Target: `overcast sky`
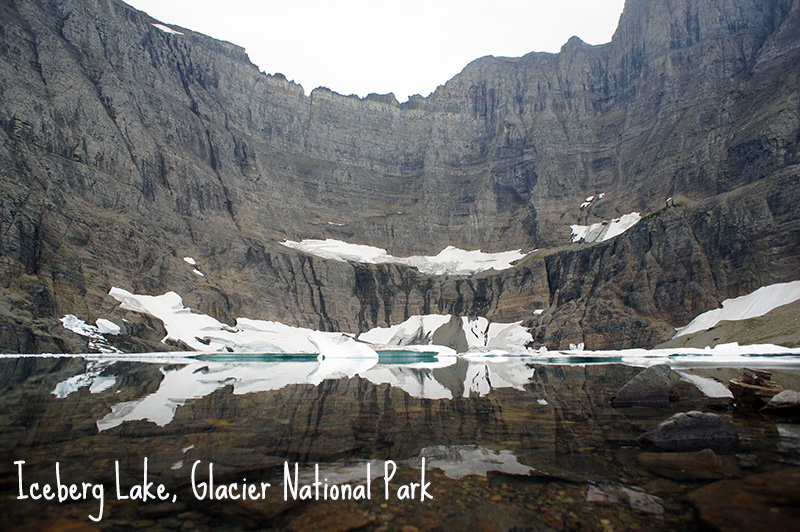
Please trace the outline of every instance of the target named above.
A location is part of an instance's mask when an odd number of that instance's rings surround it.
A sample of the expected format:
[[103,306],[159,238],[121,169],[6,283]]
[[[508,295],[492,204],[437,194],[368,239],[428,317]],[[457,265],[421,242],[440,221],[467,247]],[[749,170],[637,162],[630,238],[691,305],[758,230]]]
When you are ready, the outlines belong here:
[[416,92],[425,96],[459,72],[472,60],[482,56],[520,56],[532,51],[556,52],[574,34],[592,45],[610,41],[622,11],[624,0],[411,0],[395,1],[373,0],[225,0],[124,0],[129,4],[164,22],[179,25],[244,47],[253,63],[266,73],[280,72],[303,86],[307,94],[320,85],[343,94],[394,93],[401,102]]

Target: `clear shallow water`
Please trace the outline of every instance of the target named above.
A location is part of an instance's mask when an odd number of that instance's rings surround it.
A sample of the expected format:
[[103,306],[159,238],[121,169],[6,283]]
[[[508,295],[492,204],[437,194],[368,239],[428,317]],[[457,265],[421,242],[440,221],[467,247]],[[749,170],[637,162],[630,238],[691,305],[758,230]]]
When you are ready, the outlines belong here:
[[[360,366],[358,360],[325,365],[312,356],[271,355],[170,357],[165,355],[136,358],[1,358],[0,449],[7,458],[1,465],[0,529],[62,516],[85,522],[99,513],[99,500],[90,496],[71,502],[19,500],[19,473],[15,461],[23,460],[23,486],[55,484],[55,462],[63,482],[104,486],[103,520],[92,524],[102,529],[179,529],[398,530],[412,526],[420,530],[499,530],[620,529],[689,530],[703,527],[686,496],[712,481],[666,479],[640,464],[643,448],[635,438],[676,412],[699,407],[689,397],[668,408],[612,409],[607,400],[641,369],[616,363],[622,356],[561,358],[490,356],[451,357],[415,356],[402,352],[382,353],[378,363]],[[725,421],[740,432],[740,445],[726,454],[740,464],[744,474],[783,469],[800,462],[796,427],[758,414],[720,411]],[[117,500],[115,463],[119,464],[122,495],[142,482],[145,456],[150,481],[163,484],[176,501]],[[208,478],[211,463],[216,486],[253,485],[259,495],[262,483],[269,483],[261,499],[211,499],[198,496]],[[315,465],[331,496],[323,500],[298,500],[284,493],[287,465],[295,490],[316,481]],[[798,365],[785,358],[758,357],[764,366],[781,366],[774,379],[798,390]],[[741,374],[737,367],[710,368],[712,361],[699,360],[697,374],[724,382]],[[332,500],[335,485],[340,495],[347,483],[371,497]],[[426,481],[429,498],[399,498]],[[393,471],[387,500],[383,478]]]

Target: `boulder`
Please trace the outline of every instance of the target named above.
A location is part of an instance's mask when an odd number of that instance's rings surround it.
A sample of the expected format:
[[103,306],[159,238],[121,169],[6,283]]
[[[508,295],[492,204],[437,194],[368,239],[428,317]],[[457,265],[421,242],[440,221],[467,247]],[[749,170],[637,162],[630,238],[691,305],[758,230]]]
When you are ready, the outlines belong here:
[[638,457],[640,464],[659,475],[676,480],[691,480],[695,479],[714,480],[741,477],[742,473],[735,459],[725,456],[720,456],[710,449],[705,449],[698,452],[672,452],[654,453],[650,452],[640,453]]
[[781,386],[771,382],[771,373],[766,371],[748,369],[744,367],[742,380],[731,379],[728,386],[734,397],[736,404],[742,406],[750,408],[757,409],[764,407],[772,398],[783,390]]
[[669,405],[670,399],[671,381],[670,376],[671,370],[668,364],[660,364],[646,368],[629,381],[612,397],[611,402],[613,406],[631,406],[635,405],[664,406]]
[[793,390],[783,390],[772,397],[766,405],[759,412],[779,415],[800,415],[800,392]]
[[653,430],[646,433],[639,437],[640,442],[651,444],[660,449],[667,450],[697,450],[706,448],[719,449],[725,449],[734,445],[738,439],[737,433],[726,427],[721,417],[715,414],[697,411],[691,411],[684,413],[678,413],[660,424]]
[[774,472],[750,475],[742,479],[718,481],[690,493],[687,498],[699,510],[700,518],[718,531],[746,531],[750,532],[782,530],[790,530],[793,523],[800,523],[800,468],[791,468]]

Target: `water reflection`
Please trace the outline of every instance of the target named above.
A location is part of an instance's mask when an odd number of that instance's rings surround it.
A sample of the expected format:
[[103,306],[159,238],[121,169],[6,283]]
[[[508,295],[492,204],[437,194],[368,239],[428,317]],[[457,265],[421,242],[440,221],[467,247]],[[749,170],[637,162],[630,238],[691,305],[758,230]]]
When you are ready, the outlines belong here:
[[[1,467],[0,529],[64,514],[86,522],[92,505],[18,501],[15,461],[25,460],[25,482],[54,482],[53,463],[60,461],[62,478],[106,484],[112,493],[115,461],[125,482],[141,481],[143,459],[147,456],[149,480],[163,483],[176,494],[177,502],[163,507],[108,500],[107,516],[97,527],[115,529],[151,528],[178,531],[188,519],[196,528],[219,529],[277,528],[281,529],[336,528],[321,519],[327,515],[339,529],[400,529],[405,525],[425,529],[460,530],[480,521],[487,530],[558,528],[602,529],[604,520],[619,528],[690,529],[703,527],[686,496],[710,480],[674,481],[640,465],[638,436],[678,411],[696,408],[704,387],[713,396],[737,370],[717,369],[686,373],[698,392],[667,408],[612,408],[607,400],[641,369],[621,364],[547,365],[535,357],[491,356],[441,357],[393,352],[367,364],[357,360],[318,361],[316,357],[277,355],[112,358],[5,358],[0,360],[0,452],[9,457]],[[386,460],[397,463],[396,483],[419,483],[423,456],[434,499],[423,503],[388,501],[287,501],[283,499],[284,464],[298,464],[300,481],[311,480],[315,464],[330,483],[364,483],[368,463],[378,494]],[[798,462],[796,425],[754,414],[720,410],[720,415],[740,432],[742,445],[725,457],[737,461],[746,473],[783,469]],[[199,460],[203,468],[213,463],[217,483],[260,481],[276,487],[268,501],[198,501],[192,494],[190,472]],[[796,370],[784,370],[776,380],[797,384]]]

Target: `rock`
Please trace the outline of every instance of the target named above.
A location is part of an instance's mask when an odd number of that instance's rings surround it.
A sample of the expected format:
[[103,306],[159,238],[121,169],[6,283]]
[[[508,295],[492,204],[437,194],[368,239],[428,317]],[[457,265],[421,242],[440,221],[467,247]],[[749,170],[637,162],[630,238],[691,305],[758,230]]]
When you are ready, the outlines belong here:
[[99,532],[98,528],[90,524],[65,518],[57,519],[33,523],[9,529],[7,532]]
[[784,470],[747,476],[743,479],[718,481],[690,493],[687,498],[697,509],[702,520],[721,532],[745,531],[749,532],[787,530],[792,527],[791,523],[800,523],[800,468],[790,468]]
[[587,489],[586,497],[588,501],[604,505],[608,505],[619,504],[625,502],[633,509],[650,514],[661,515],[665,512],[660,498],[647,494],[643,489],[633,486],[626,486],[611,484],[591,484]]
[[462,323],[462,319],[458,316],[452,315],[450,320],[445,324],[436,329],[433,334],[430,342],[435,345],[441,345],[449,347],[459,352],[466,352],[468,347],[466,337]]
[[800,415],[800,392],[793,390],[783,390],[772,397],[769,401],[759,412],[777,415],[789,415],[791,416]]
[[337,505],[332,507],[316,506],[307,507],[301,512],[297,512],[289,521],[288,525],[283,528],[288,531],[323,530],[329,530],[333,532],[345,532],[363,528],[375,519],[360,513]]
[[726,427],[722,419],[717,414],[695,411],[683,413],[678,413],[660,424],[653,430],[646,433],[639,437],[639,441],[651,444],[661,449],[668,450],[688,450],[708,448],[717,449],[725,449],[734,445],[738,439],[736,433]]
[[772,386],[771,379],[772,373],[764,370],[755,370],[747,368],[743,368],[743,376],[742,383],[758,386]]
[[708,479],[718,480],[720,479],[740,477],[742,473],[735,459],[725,456],[719,456],[710,449],[705,449],[698,452],[668,453],[640,453],[638,459],[640,464],[658,474],[665,477],[677,480]]
[[614,406],[646,405],[653,406],[665,406],[669,404],[671,384],[670,376],[671,370],[668,364],[660,364],[646,368],[629,381],[612,397],[611,402]]
[[731,379],[728,386],[734,397],[736,404],[753,409],[759,409],[765,406],[772,398],[784,389],[780,386],[771,382],[771,373],[766,371],[761,371],[744,368],[742,380]]

